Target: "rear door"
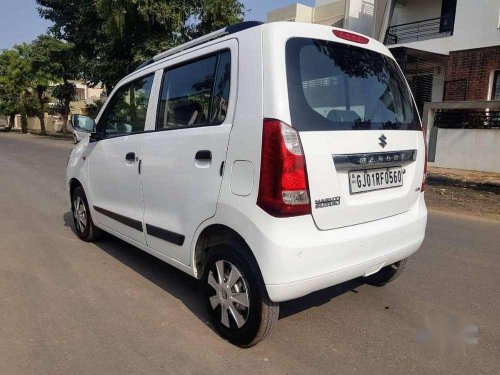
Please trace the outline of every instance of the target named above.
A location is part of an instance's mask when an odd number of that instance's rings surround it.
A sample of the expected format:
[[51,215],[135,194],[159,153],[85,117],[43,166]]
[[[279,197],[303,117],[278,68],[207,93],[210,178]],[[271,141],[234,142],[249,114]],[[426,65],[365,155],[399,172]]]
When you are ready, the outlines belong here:
[[234,109],[237,71],[237,40],[231,40],[193,52],[177,60],[164,70],[159,98],[156,131],[146,134],[144,140],[142,176],[145,206],[144,219],[148,246],[184,264],[190,264],[191,240],[197,228],[202,222],[215,214]]
[[420,122],[409,89],[395,61],[389,57],[361,47],[306,38],[291,38],[286,45],[286,65],[291,125],[299,131],[305,155],[313,217],[319,229],[324,230],[348,226],[375,220],[399,214],[409,210],[416,202],[419,197],[423,174],[424,156],[424,145]]

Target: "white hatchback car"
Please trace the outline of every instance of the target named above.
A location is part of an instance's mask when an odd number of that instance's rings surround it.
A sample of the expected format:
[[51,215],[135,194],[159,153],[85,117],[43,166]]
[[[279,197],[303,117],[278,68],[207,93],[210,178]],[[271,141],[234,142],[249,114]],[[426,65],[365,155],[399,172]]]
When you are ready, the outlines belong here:
[[[213,325],[223,337],[240,346],[253,346],[268,334],[278,319],[279,303],[358,277],[365,277],[367,283],[381,286],[396,278],[406,265],[406,258],[418,250],[424,238],[427,216],[424,196],[426,165],[424,132],[408,85],[389,50],[377,41],[344,30],[312,24],[247,22],[220,30],[156,56],[117,84],[91,129],[93,133],[74,147],[67,167],[67,185],[78,237],[92,242],[103,229],[201,280],[205,302]],[[80,116],[72,121],[85,123],[79,129],[89,129],[88,119]]]

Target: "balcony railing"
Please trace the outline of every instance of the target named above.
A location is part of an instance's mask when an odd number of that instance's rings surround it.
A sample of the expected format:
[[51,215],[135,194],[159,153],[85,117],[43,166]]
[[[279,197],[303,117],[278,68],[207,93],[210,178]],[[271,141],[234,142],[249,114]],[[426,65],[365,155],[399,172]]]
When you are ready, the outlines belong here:
[[447,17],[441,17],[418,21],[389,27],[386,34],[385,43],[387,45],[391,45],[431,39],[453,35],[454,17]]

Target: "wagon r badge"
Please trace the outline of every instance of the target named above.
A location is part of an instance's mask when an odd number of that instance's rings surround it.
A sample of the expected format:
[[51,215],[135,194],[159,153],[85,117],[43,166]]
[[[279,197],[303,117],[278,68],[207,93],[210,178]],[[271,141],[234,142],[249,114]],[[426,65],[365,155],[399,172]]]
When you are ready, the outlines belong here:
[[340,196],[336,197],[328,198],[323,199],[315,200],[315,207],[316,209],[340,205]]

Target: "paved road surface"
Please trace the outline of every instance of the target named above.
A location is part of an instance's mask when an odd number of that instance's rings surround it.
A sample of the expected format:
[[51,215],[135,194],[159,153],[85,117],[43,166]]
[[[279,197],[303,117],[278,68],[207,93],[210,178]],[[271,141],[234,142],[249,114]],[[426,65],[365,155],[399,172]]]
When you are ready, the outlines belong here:
[[[12,134],[0,134],[0,374],[51,374],[198,373],[343,374],[358,373],[389,374],[500,373],[500,222],[489,221],[434,212],[430,216],[426,241],[421,251],[411,258],[408,271],[396,282],[384,288],[376,288],[354,281],[282,305],[280,320],[274,332],[268,339],[252,349],[244,350],[232,346],[217,336],[207,323],[207,317],[199,297],[198,283],[190,277],[152,257],[110,236],[95,244],[82,243],[73,233],[64,184],[64,171],[71,144],[65,141]],[[436,340],[425,340],[425,328],[440,318],[478,327],[478,344],[466,346],[457,353],[446,347],[439,348],[432,345]],[[450,324],[448,332],[459,329]]]

